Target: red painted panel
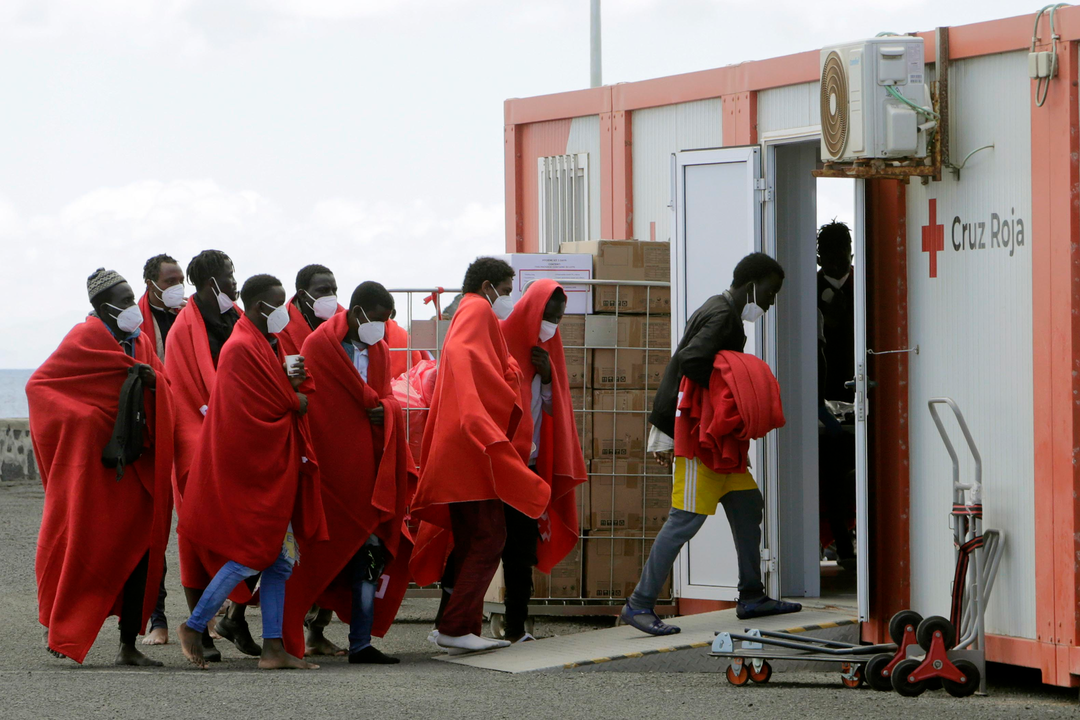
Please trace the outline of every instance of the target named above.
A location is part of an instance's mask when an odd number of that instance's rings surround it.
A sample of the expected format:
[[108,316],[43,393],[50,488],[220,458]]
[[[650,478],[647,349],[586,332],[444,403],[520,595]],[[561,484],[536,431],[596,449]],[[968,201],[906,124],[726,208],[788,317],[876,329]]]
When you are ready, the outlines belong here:
[[538,158],[566,154],[572,119],[563,119],[516,126],[521,149],[520,160],[521,213],[523,243],[519,252],[538,252],[539,246],[538,173],[537,162]]

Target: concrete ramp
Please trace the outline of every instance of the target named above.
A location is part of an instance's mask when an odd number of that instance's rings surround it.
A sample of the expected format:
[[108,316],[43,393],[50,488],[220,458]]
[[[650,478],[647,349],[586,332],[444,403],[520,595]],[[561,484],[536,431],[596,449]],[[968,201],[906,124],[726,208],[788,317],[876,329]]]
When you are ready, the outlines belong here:
[[794,633],[807,632],[818,636],[855,642],[858,625],[855,613],[847,609],[805,609],[800,613],[743,621],[736,618],[735,609],[679,617],[669,620],[683,629],[678,635],[662,637],[650,636],[628,626],[623,626],[543,639],[484,654],[460,656],[439,655],[436,660],[472,667],[511,673],[519,673],[552,670],[604,670],[638,672],[658,671],[679,672],[718,672],[726,668],[726,663],[708,656],[708,652],[717,631],[742,632],[749,627]]

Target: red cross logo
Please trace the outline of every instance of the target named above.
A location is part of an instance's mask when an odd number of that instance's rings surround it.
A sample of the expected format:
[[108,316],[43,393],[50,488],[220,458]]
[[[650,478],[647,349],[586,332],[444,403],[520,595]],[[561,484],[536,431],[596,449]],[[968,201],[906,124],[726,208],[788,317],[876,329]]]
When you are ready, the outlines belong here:
[[929,199],[929,220],[928,225],[922,227],[922,251],[930,254],[929,259],[929,278],[936,278],[938,271],[938,258],[937,253],[944,250],[944,225],[937,224],[936,199]]

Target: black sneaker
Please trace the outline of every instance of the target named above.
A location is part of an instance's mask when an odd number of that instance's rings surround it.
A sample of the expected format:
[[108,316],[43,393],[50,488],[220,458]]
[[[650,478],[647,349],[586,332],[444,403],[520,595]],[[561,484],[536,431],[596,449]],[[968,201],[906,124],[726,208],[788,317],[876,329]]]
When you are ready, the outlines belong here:
[[744,602],[740,600],[737,604],[736,613],[738,618],[744,620],[754,618],[799,612],[802,608],[801,604],[772,599],[766,596],[751,602]]

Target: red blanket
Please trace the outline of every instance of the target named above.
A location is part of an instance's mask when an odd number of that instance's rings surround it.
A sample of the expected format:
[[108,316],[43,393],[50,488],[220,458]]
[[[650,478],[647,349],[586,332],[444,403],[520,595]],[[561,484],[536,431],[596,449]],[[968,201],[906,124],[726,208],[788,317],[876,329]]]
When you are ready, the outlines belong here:
[[747,472],[750,440],[763,438],[768,432],[784,426],[785,422],[781,403],[779,386],[769,366],[756,356],[732,351],[722,351],[716,355],[708,389],[703,388],[687,378],[682,379],[675,429],[675,454],[681,457],[697,458],[716,473],[737,474]]
[[[392,319],[386,322],[385,331],[385,339],[391,350],[390,354],[391,360],[391,377],[396,378],[409,371],[410,365],[409,358],[411,354],[411,366],[416,367],[423,358],[422,353],[416,350],[411,351],[407,350],[409,346],[409,333]],[[396,350],[392,348],[402,348]]]
[[532,393],[535,370],[531,361],[532,349],[538,345],[549,352],[552,371],[553,414],[543,416],[536,470],[551,489],[551,499],[547,509],[540,519],[541,541],[537,548],[538,568],[547,573],[572,550],[577,542],[579,530],[575,487],[587,481],[587,472],[575,421],[561,336],[558,330],[553,338],[544,343],[539,342],[540,327],[546,305],[559,285],[555,280],[541,279],[532,283],[518,302],[509,318],[501,323],[509,351],[524,373],[520,396],[527,415],[520,424],[514,440],[518,452],[527,463],[531,454],[534,431],[531,414]]
[[[296,305],[296,295],[288,300],[288,309],[290,321],[283,331],[277,335],[281,346],[283,355],[293,355],[302,354],[301,348],[312,332],[311,328],[303,314]],[[340,314],[346,310],[339,304],[335,313]]]
[[202,315],[193,297],[178,314],[168,336],[165,368],[171,384],[175,408],[175,462],[174,493],[177,512],[182,512],[183,496],[204,418],[201,408],[207,406],[217,373]]
[[[157,599],[172,516],[170,478],[173,459],[173,425],[172,404],[166,374],[149,338],[141,334],[135,342],[135,360],[126,355],[101,319],[91,317],[71,330],[54,353],[35,371],[26,387],[33,445],[45,492],[44,512],[37,545],[36,566],[40,622],[49,629],[49,647],[81,664],[109,614],[119,614],[123,586],[143,556],[149,553],[149,568],[142,617],[144,628]],[[152,366],[157,374],[156,391],[146,390],[147,444],[139,460],[126,467],[122,480],[116,481],[116,470],[103,467],[100,454],[111,437],[118,410],[119,394],[129,368],[138,362]]]
[[424,586],[440,578],[450,547],[449,503],[499,499],[535,519],[547,509],[551,488],[527,466],[510,441],[527,411],[522,409],[520,396],[521,370],[510,356],[500,327],[488,301],[476,294],[466,294],[453,318],[441,356],[434,397],[425,430],[420,466],[421,474],[411,514],[433,527],[421,527],[411,565],[415,581]]
[[164,354],[164,345],[157,333],[157,325],[149,301],[149,293],[145,293],[138,301],[138,306],[142,314],[143,322],[140,328],[142,335],[146,336],[158,357],[163,360]]
[[[192,465],[177,533],[195,547],[206,578],[212,578],[227,559],[260,571],[278,559],[290,521],[303,554],[308,543],[327,539],[316,458],[311,444],[307,419],[298,415],[299,401],[286,376],[279,342],[277,353],[246,316],[241,316],[219,357],[218,376],[200,438],[199,451]],[[206,587],[202,583],[189,584],[190,576],[183,578],[185,587]],[[313,395],[314,385],[304,390]]]
[[[351,578],[346,570],[351,560],[372,534],[377,535],[390,555],[397,555],[401,537],[402,523],[415,479],[414,466],[406,441],[404,412],[391,394],[389,349],[384,341],[369,347],[368,383],[364,382],[341,344],[348,331],[348,314],[340,313],[310,334],[302,349],[308,371],[318,378],[319,390],[310,400],[308,417],[320,469],[322,495],[330,540],[307,549],[290,579],[286,596],[284,633],[287,650],[299,658],[304,652],[303,618],[313,602],[335,611],[347,623],[351,616]],[[372,426],[366,411],[380,406],[384,408],[384,426]],[[396,605],[389,614],[396,614]]]

